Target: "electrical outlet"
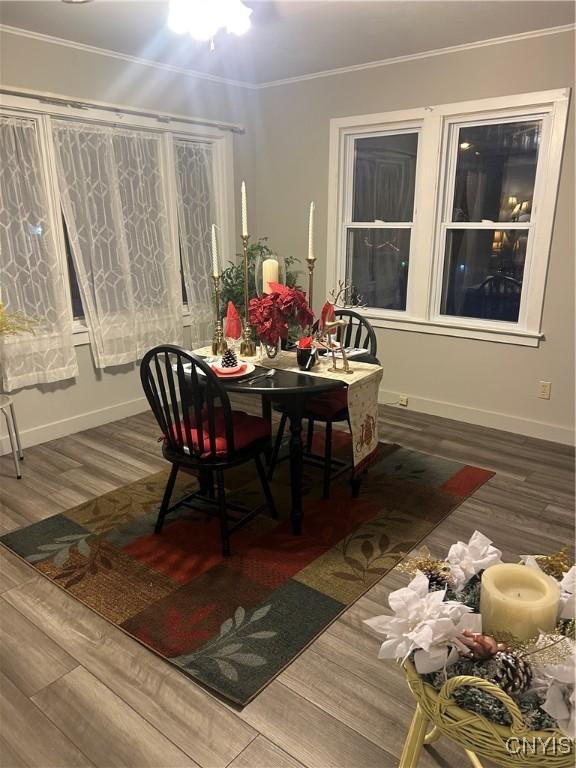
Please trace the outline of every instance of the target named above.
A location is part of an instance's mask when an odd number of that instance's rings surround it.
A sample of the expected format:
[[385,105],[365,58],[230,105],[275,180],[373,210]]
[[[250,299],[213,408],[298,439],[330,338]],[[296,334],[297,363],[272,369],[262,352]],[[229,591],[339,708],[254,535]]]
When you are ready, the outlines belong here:
[[398,403],[400,406],[407,407],[408,405],[408,397],[405,395],[400,395],[398,399]]
[[543,381],[539,381],[538,398],[549,400],[551,396],[551,382]]

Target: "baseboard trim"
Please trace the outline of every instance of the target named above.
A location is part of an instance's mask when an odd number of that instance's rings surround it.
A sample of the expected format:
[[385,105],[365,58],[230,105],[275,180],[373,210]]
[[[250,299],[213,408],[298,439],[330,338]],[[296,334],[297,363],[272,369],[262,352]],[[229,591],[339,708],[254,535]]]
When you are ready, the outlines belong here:
[[[499,430],[573,446],[575,442],[575,430],[555,424],[533,420],[493,411],[479,409],[453,403],[424,398],[408,394],[409,408],[415,411]],[[380,388],[379,393],[379,404],[397,404],[399,393]],[[401,406],[397,406],[401,410],[405,409]]]
[[[20,430],[20,436],[24,448],[29,447],[95,427],[146,411],[149,407],[145,396],[135,399],[44,424],[36,427]],[[0,456],[10,452],[10,444],[5,429],[0,434]]]

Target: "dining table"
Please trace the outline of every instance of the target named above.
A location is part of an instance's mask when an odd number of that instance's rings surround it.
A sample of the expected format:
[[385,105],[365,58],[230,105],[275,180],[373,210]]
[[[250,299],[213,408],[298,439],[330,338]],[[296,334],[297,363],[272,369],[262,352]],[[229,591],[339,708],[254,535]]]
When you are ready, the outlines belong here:
[[[242,377],[228,379],[222,376],[220,380],[228,392],[261,398],[262,416],[271,422],[272,407],[275,400],[281,400],[283,408],[288,418],[290,436],[289,443],[289,455],[291,502],[290,514],[293,534],[301,534],[303,516],[302,493],[303,465],[304,447],[302,437],[302,425],[306,401],[310,398],[340,389],[347,388],[346,375],[342,372],[342,378],[330,378],[311,374],[298,370],[288,370],[284,367],[275,368],[275,359],[271,358],[254,363],[254,370]],[[357,359],[373,365],[379,362],[367,353]],[[199,356],[210,357],[211,353],[208,347],[193,351]],[[293,355],[293,368],[297,368],[296,353],[283,351],[285,365],[287,355]]]

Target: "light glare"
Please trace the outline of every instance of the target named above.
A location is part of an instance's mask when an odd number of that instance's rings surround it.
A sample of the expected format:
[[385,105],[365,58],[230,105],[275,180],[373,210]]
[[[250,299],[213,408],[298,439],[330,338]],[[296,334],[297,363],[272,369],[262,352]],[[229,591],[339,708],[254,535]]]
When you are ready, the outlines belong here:
[[211,40],[219,30],[225,28],[228,33],[239,35],[244,34],[251,27],[250,16],[253,10],[246,6],[239,0],[170,0],[167,24],[172,31],[178,34],[188,33],[195,39],[202,41]]

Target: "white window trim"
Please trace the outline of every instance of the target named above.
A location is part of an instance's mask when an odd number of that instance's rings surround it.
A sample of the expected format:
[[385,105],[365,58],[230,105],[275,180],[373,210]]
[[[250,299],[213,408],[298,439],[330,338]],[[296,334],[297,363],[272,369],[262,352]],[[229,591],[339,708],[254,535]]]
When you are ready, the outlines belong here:
[[[182,138],[210,143],[213,149],[213,168],[217,223],[219,227],[220,253],[225,254],[235,254],[234,241],[235,217],[233,180],[233,134],[225,127],[191,124],[161,115],[153,117],[110,110],[113,105],[103,105],[102,109],[95,107],[77,107],[51,102],[44,102],[35,97],[1,94],[0,113],[27,117],[37,122],[43,165],[48,188],[50,222],[55,238],[61,272],[71,314],[72,310],[64,236],[60,220],[60,208],[57,177],[50,122],[52,118],[66,118],[89,122],[134,128],[144,128],[163,135],[162,150],[162,170],[171,216],[170,226],[171,241],[178,272],[180,268],[176,205],[175,200],[175,178],[170,161],[172,150],[170,138]],[[72,318],[74,346],[90,344],[88,329],[84,320]],[[191,326],[192,320],[188,307],[183,305],[183,327]]]
[[[333,287],[334,278],[344,280],[346,275],[346,212],[351,210],[347,196],[351,196],[352,178],[351,152],[347,150],[354,137],[383,132],[397,132],[414,128],[419,131],[419,137],[407,304],[405,312],[372,308],[360,310],[376,327],[453,336],[536,347],[544,336],[541,325],[546,279],[552,236],[570,94],[567,88],[405,110],[333,119],[330,125],[327,254],[327,294]],[[521,113],[545,116],[535,187],[529,251],[526,256],[524,284],[519,322],[514,324],[439,315],[441,281],[444,253],[440,251],[441,229],[446,203],[446,184],[450,178],[443,149],[451,125],[476,120],[518,119]],[[495,228],[493,224],[478,227]]]

